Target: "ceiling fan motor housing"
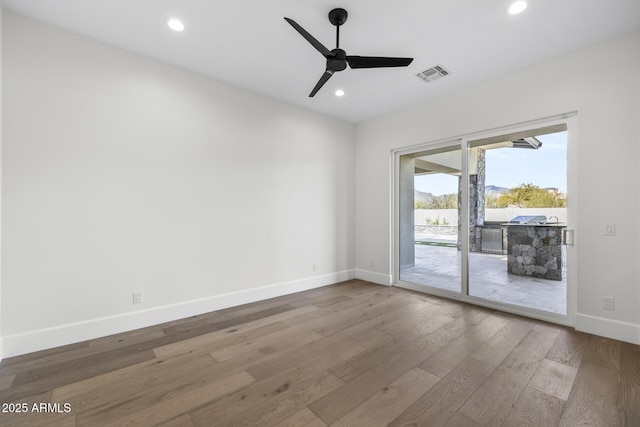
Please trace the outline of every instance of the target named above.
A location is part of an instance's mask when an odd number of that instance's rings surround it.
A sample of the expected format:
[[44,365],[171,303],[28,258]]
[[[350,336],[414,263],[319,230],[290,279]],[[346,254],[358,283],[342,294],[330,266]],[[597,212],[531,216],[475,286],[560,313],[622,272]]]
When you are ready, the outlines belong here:
[[327,59],[327,69],[333,71],[341,71],[347,68],[346,52],[344,50],[336,48],[331,51],[331,55]]

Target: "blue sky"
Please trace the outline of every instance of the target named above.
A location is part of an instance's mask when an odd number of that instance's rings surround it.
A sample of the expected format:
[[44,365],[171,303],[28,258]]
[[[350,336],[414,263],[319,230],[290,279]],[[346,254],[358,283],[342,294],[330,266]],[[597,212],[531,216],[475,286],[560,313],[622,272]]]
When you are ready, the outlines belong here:
[[[567,179],[566,165],[567,159],[566,143],[567,133],[561,132],[537,137],[542,143],[542,147],[538,150],[506,148],[487,150],[486,155],[486,185],[493,185],[501,187],[512,188],[524,183],[531,183],[543,188],[552,187],[558,188],[561,192],[566,193]],[[457,193],[458,177],[442,174],[415,176],[415,188],[420,191],[439,195],[453,193]]]

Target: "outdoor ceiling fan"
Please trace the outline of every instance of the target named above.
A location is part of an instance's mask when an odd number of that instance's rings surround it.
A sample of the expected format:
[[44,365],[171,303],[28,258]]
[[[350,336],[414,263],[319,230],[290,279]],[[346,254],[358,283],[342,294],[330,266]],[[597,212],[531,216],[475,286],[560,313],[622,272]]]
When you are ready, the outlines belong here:
[[339,36],[340,26],[346,22],[348,14],[346,10],[341,8],[336,8],[331,10],[328,16],[330,21],[336,28],[336,48],[332,50],[328,49],[303,28],[292,19],[285,17],[284,19],[295,29],[314,47],[326,58],[326,69],[318,82],[309,95],[309,97],[313,97],[335,72],[344,70],[348,64],[351,69],[361,68],[402,67],[408,66],[414,58],[385,57],[357,56],[347,55],[345,51],[339,48]]

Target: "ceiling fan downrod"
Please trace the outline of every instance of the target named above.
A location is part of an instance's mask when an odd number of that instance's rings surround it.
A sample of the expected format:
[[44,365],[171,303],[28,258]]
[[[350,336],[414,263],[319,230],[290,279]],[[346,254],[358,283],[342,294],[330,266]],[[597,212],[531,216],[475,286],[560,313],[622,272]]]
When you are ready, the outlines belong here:
[[329,20],[336,28],[336,48],[339,48],[340,34],[340,26],[344,24],[348,18],[348,14],[346,10],[341,8],[335,8],[328,13]]

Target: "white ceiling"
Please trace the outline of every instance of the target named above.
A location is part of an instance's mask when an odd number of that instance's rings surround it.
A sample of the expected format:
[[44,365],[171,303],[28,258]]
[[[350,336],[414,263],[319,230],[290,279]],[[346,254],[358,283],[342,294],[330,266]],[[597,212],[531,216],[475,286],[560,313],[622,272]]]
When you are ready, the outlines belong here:
[[[506,11],[512,0],[397,0],[393,1],[345,0],[338,2],[321,0],[0,0],[3,7],[75,32],[260,93],[353,122],[359,122],[415,102],[640,28],[640,0],[528,0],[529,6],[521,15],[509,16]],[[349,13],[348,21],[341,29],[341,46],[349,55],[406,56],[416,58],[408,68],[345,70],[335,74],[314,98],[308,98],[308,94],[324,71],[325,59],[284,20],[285,16],[294,20],[330,49],[335,48],[335,28],[328,21],[327,14],[334,7],[344,7]],[[423,83],[415,74],[435,65],[441,65],[451,72],[450,76],[430,83]],[[175,33],[167,28],[166,22],[171,17],[181,18],[187,27],[183,33]],[[340,99],[333,95],[337,88],[345,89],[346,95]],[[602,75],[598,65],[594,63],[594,78]]]

